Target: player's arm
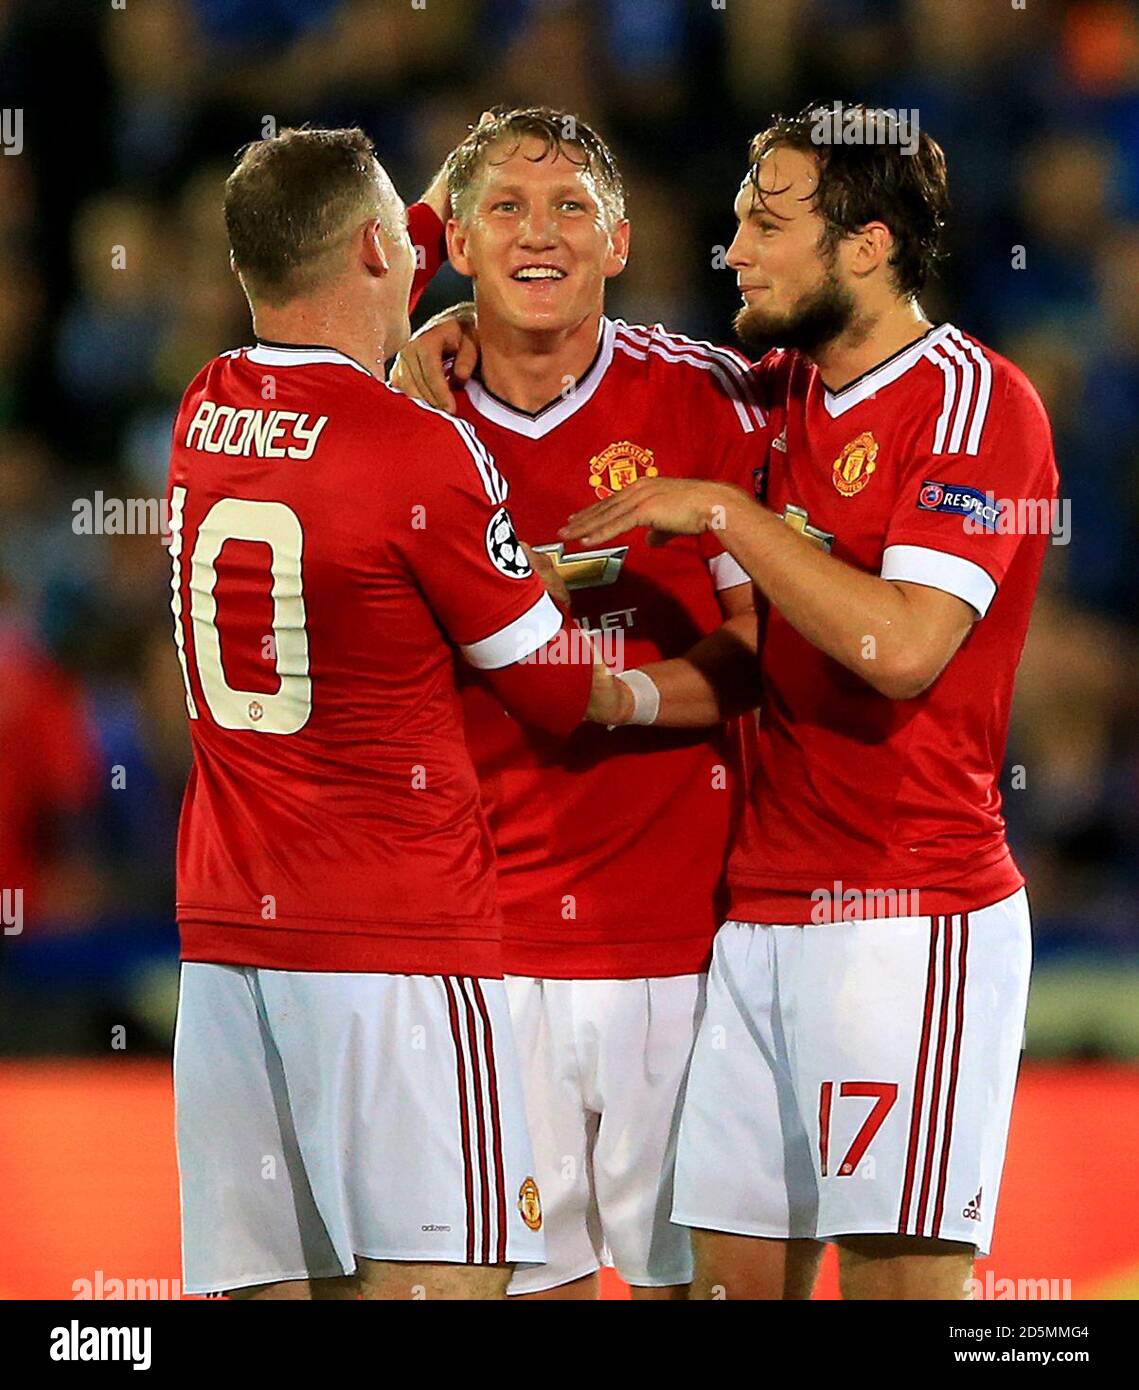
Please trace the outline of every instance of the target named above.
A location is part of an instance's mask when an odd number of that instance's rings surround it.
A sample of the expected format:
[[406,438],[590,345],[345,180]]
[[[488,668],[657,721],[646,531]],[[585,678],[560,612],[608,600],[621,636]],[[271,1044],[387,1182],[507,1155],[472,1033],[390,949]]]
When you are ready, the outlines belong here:
[[505,506],[508,488],[493,459],[468,423],[434,417],[437,428],[430,428],[420,441],[433,460],[430,472],[419,474],[409,512],[427,519],[422,528],[409,528],[400,545],[406,564],[442,627],[462,656],[495,691],[509,712],[521,721],[555,734],[566,735],[592,710],[614,703],[612,674],[601,663],[586,634],[567,621],[526,558]]
[[587,717],[611,725],[647,723],[668,727],[712,727],[759,705],[758,622],[751,585],[744,584],[720,592],[719,597],[726,621],[717,629],[700,640],[683,656],[650,663],[616,677],[612,691],[600,692]]
[[531,573],[529,589],[534,601],[519,617],[472,642],[459,643],[461,654],[495,693],[507,711],[520,722],[563,737],[585,719],[608,723],[620,708],[624,689],[603,662],[589,635],[570,620],[568,614],[556,604],[540,578]]
[[[407,213],[408,234],[415,253],[416,266],[409,296],[408,311],[413,312],[426,289],[446,258],[445,236],[446,204],[443,213],[436,212],[434,202],[428,202],[426,192],[422,201],[408,206]],[[443,184],[443,197],[446,198],[446,183]],[[435,187],[434,182],[428,192]],[[438,193],[433,197],[438,201]]]
[[[568,735],[592,710],[604,711],[612,676],[601,663],[584,633],[579,637],[531,569],[513,580],[486,573],[491,564],[476,554],[468,557],[457,544],[447,586],[439,579],[420,576],[443,625],[465,661],[494,692],[509,713],[523,723],[557,735]],[[479,516],[480,532],[487,526],[487,516]]]
[[[409,313],[414,310],[427,287],[447,258],[446,227],[451,215],[448,175],[451,158],[450,154],[436,173],[419,200],[407,208],[408,231],[416,256],[416,269],[409,298]],[[481,114],[479,125],[493,119],[493,113],[488,111]],[[407,388],[393,378],[393,384],[403,391]],[[433,405],[440,406],[440,401],[423,396]]]
[[[614,723],[630,693],[603,663],[600,653],[587,632],[572,622],[570,592],[551,558],[521,542],[527,560],[561,614],[561,623],[557,631],[543,646],[516,663],[482,673],[508,711],[522,722],[560,733],[569,732],[576,723],[551,728],[545,721],[546,711],[557,709],[563,695],[569,695],[564,677],[557,674],[557,667],[569,661],[590,669],[590,686],[588,704],[583,717],[593,722]],[[545,677],[532,671],[533,667],[551,674]],[[571,699],[569,710],[571,716],[576,707]]]
[[416,268],[409,296],[409,313],[413,312],[426,289],[447,258],[446,227],[451,211],[447,173],[449,161],[445,161],[436,173],[419,200],[407,208],[408,233],[415,252]]
[[563,534],[596,545],[636,525],[648,526],[650,543],[675,534],[712,530],[760,591],[805,638],[890,699],[916,698],[939,677],[977,620],[984,617],[1027,531],[1005,512],[1023,502],[1036,515],[1047,514],[1057,486],[1048,418],[1035,391],[1015,369],[995,368],[980,347],[971,351],[987,389],[978,396],[967,437],[945,448],[944,413],[923,423],[914,437],[887,526],[880,575],[866,573],[819,549],[737,488],[718,482],[661,479],[643,480],[572,519]]
[[396,358],[389,379],[394,387],[450,414],[455,414],[456,404],[452,384],[461,386],[470,378],[478,363],[479,343],[474,302],[464,302],[446,309],[429,320],[411,338]]
[[642,480],[573,517],[560,535],[592,545],[604,543],[638,525],[650,529],[650,543],[661,543],[672,535],[714,531],[724,548],[748,574],[762,595],[809,641],[890,699],[915,698],[937,679],[970,630],[978,612],[955,594],[920,584],[890,580],[857,569],[818,548],[734,485],[709,481],[658,478]]
[[[669,727],[713,727],[759,706],[761,694],[759,647],[761,618],[756,609],[756,591],[748,575],[723,548],[717,533],[709,532],[697,538],[725,619],[719,628],[705,635],[683,656],[646,664],[620,678],[629,690],[613,723],[651,723]],[[782,356],[749,365],[733,351],[705,346],[714,370],[681,372],[676,387],[689,393],[679,413],[679,421],[694,423],[686,445],[692,471],[709,481],[741,483],[761,497],[765,484],[765,462],[773,428],[771,410],[784,384],[780,376]]]
[[660,707],[656,723],[672,727],[701,727],[714,725],[756,707],[760,702],[759,667],[757,658],[758,622],[752,585],[744,584],[720,592],[719,599],[726,619],[721,626],[694,645],[683,657],[646,665],[643,669],[660,691]]
[[613,723],[628,691],[603,663],[587,635],[563,618],[556,633],[527,657],[501,667],[480,672],[508,712],[520,722],[564,737],[584,719],[601,723]]

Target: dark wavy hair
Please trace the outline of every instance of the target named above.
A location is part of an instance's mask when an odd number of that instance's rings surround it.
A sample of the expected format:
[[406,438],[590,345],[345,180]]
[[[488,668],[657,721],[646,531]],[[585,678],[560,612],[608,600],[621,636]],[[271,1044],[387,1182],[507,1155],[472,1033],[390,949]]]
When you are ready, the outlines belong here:
[[922,130],[912,154],[902,147],[898,120],[890,113],[857,104],[843,107],[845,133],[861,135],[861,144],[835,138],[833,123],[823,118],[834,108],[814,103],[792,116],[779,115],[752,139],[749,150],[750,178],[758,203],[774,216],[759,185],[759,162],[772,150],[785,146],[816,157],[820,181],[811,201],[825,222],[824,243],[829,249],[873,220],[888,225],[895,241],[889,262],[898,292],[909,296],[919,293],[943,256],[942,236],[949,205],[945,156],[939,145]]

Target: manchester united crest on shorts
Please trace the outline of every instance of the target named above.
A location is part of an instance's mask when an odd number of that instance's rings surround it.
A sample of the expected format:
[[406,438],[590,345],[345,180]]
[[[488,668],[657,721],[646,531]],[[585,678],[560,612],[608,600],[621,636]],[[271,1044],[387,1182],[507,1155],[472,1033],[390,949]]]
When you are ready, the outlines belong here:
[[539,1190],[536,1182],[531,1176],[527,1176],[523,1182],[519,1191],[518,1204],[518,1209],[527,1227],[533,1231],[538,1231],[542,1225],[542,1214]]
[[875,471],[879,446],[871,432],[865,432],[846,444],[834,462],[832,476],[835,487],[844,496],[852,496],[862,491]]
[[598,499],[605,499],[636,481],[639,476],[654,477],[658,474],[652,450],[626,440],[612,444],[589,461],[590,483]]

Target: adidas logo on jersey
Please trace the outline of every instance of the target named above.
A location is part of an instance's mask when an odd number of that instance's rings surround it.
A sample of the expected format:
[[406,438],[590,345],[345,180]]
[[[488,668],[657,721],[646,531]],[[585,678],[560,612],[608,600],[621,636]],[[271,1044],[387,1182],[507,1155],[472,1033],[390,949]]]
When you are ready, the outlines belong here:
[[967,1219],[978,1221],[982,1220],[981,1206],[983,1189],[979,1189],[976,1195],[967,1205],[962,1211],[962,1216]]
[[772,442],[772,448],[780,451],[786,453],[788,448],[785,427],[776,438]]

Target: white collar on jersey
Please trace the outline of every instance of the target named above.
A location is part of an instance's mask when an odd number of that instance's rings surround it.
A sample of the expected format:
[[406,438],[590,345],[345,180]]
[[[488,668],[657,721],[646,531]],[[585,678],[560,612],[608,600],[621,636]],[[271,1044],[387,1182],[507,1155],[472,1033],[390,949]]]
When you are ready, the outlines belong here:
[[349,366],[366,375],[371,375],[363,366],[349,356],[334,348],[317,345],[299,345],[283,344],[259,340],[255,347],[235,350],[232,356],[244,351],[247,360],[257,365],[278,367],[323,364],[337,364]]
[[909,371],[929,350],[954,331],[952,324],[944,323],[927,331],[923,336],[834,393],[823,384],[823,402],[829,416],[836,418],[868,398]]
[[615,324],[603,315],[599,325],[598,349],[593,361],[571,391],[532,414],[516,409],[492,394],[482,383],[473,378],[466,384],[466,396],[475,410],[486,419],[506,429],[533,439],[540,439],[557,427],[584,406],[596,391],[612,361],[614,350]]

